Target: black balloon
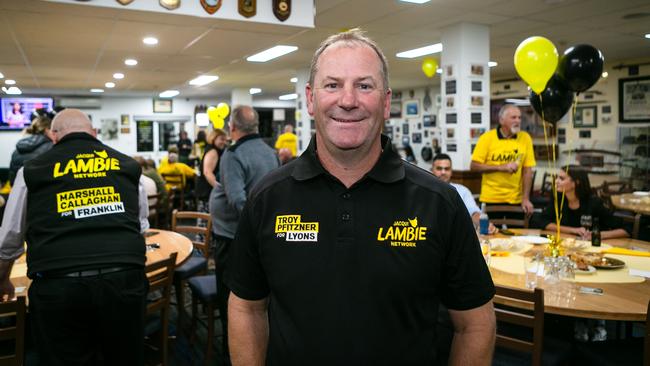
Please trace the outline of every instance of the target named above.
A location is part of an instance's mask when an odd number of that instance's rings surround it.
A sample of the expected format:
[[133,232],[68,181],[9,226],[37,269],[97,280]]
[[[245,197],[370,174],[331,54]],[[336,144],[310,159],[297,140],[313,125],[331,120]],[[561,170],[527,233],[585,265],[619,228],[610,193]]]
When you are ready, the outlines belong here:
[[559,62],[557,72],[569,88],[577,93],[585,91],[595,84],[601,76],[603,70],[604,58],[602,52],[591,45],[582,44],[571,47],[565,51]]
[[536,112],[547,122],[554,123],[560,120],[572,106],[574,96],[572,91],[567,87],[559,76],[556,73],[548,82],[545,90],[539,95],[531,91],[530,94],[530,102]]

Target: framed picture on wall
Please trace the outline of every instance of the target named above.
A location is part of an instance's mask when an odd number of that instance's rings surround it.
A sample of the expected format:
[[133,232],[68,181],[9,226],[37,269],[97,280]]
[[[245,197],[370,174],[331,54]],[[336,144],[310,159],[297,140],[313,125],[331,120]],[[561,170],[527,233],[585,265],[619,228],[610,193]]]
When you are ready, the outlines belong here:
[[619,79],[619,121],[623,123],[646,122],[650,122],[650,76],[639,77],[623,79]]
[[153,99],[153,112],[156,113],[172,113],[172,100],[170,99]]
[[436,115],[424,115],[423,118],[423,126],[426,127],[436,127]]
[[446,97],[446,107],[449,108],[453,108],[455,103],[455,98],[453,96],[450,96]]
[[449,80],[445,82],[445,94],[449,95],[453,95],[456,94],[456,80]]
[[405,117],[408,118],[412,118],[421,116],[420,115],[420,108],[419,101],[414,99],[415,100],[408,100],[404,102]]
[[473,76],[483,76],[484,74],[484,66],[480,64],[472,64],[470,67],[470,75]]
[[402,116],[402,102],[399,100],[393,100],[392,102],[391,100],[390,114],[390,118],[401,118]]
[[597,127],[597,106],[578,106],[576,109],[573,126],[576,128],[593,128]]

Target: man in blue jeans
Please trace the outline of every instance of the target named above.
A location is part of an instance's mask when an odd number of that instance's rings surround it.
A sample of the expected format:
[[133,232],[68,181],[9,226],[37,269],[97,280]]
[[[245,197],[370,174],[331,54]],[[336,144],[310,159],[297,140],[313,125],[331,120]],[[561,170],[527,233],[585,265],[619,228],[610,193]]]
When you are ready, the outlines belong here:
[[[220,164],[220,184],[211,190],[210,201],[210,211],[213,222],[213,235],[215,243],[215,258],[218,294],[218,303],[224,334],[227,335],[227,303],[230,290],[223,281],[223,271],[229,256],[230,245],[234,237],[240,217],[249,192],[258,181],[270,171],[279,167],[279,160],[274,150],[262,140],[258,132],[259,118],[257,113],[251,106],[237,106],[232,112],[231,119],[229,123],[230,136],[234,143],[224,151]],[[228,337],[224,336],[225,343]]]

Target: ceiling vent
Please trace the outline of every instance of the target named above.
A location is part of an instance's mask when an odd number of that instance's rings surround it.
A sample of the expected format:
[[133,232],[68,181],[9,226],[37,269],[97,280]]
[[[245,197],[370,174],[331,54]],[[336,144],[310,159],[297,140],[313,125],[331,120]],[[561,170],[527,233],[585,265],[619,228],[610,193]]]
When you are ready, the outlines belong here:
[[57,104],[55,105],[67,108],[88,109],[100,109],[102,104],[101,99],[97,98],[72,97],[65,97],[59,99]]

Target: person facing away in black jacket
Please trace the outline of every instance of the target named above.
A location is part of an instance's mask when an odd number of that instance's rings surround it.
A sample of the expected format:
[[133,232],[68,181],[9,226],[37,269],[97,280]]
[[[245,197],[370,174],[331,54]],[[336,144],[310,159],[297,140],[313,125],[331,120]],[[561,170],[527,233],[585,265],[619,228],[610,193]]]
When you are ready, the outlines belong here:
[[50,137],[51,119],[46,116],[38,116],[33,120],[31,125],[25,129],[26,136],[20,139],[16,144],[16,148],[11,157],[9,172],[9,179],[12,186],[17,172],[23,166],[25,162],[30,160],[51,149],[53,145]]

